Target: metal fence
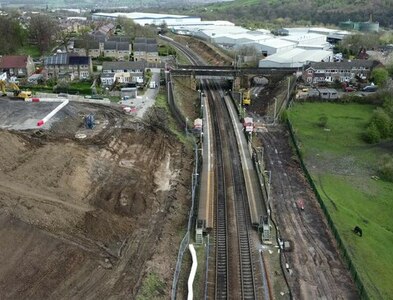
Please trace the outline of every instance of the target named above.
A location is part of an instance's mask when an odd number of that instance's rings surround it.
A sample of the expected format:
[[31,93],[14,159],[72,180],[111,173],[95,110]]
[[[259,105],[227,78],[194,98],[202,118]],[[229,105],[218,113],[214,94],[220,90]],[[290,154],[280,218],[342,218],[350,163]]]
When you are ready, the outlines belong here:
[[[171,299],[175,300],[177,295],[177,288],[181,269],[183,260],[184,254],[188,247],[190,240],[191,231],[195,222],[195,201],[198,184],[199,166],[198,146],[196,142],[195,137],[192,136],[194,145],[194,159],[195,163],[194,170],[192,174],[191,183],[192,181],[191,190],[191,208],[190,208],[186,234],[185,235],[180,244],[172,286],[172,292]],[[172,83],[170,79],[168,82],[168,102],[170,110],[173,115],[180,126],[185,129],[186,134],[188,134],[190,130],[188,127],[187,120],[182,114],[176,105],[176,102],[174,101],[172,89]],[[171,79],[169,76],[166,78]]]
[[300,149],[299,149],[297,140],[295,135],[293,129],[291,122],[287,119],[287,125],[289,129],[290,135],[294,145],[297,155],[299,158],[301,166],[310,184],[325,215],[331,230],[336,240],[339,250],[342,255],[342,257],[348,268],[358,289],[359,294],[360,298],[366,300],[370,299],[370,298],[351,259],[347,249],[343,242],[326,206],[311,176],[308,171],[303,159]]

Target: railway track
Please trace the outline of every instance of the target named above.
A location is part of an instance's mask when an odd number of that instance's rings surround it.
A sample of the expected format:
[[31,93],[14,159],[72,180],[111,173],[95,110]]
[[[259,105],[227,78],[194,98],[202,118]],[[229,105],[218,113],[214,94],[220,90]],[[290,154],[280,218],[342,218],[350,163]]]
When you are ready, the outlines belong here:
[[[217,182],[218,186],[217,193],[216,248],[216,286],[215,299],[228,299],[228,292],[223,292],[222,284],[227,283],[226,290],[229,291],[231,297],[243,299],[256,299],[253,269],[253,261],[250,243],[249,230],[251,230],[251,224],[246,195],[244,179],[242,173],[240,158],[235,136],[227,109],[217,86],[213,81],[210,84],[216,92],[209,92],[210,106],[212,111],[215,140],[215,145],[217,161]],[[227,227],[229,222],[234,222],[236,230],[229,231]],[[233,221],[228,220],[228,206],[231,207],[232,213]],[[227,259],[227,263],[219,262],[223,257]],[[229,190],[231,196],[226,196],[225,190]],[[231,265],[227,264],[230,257]],[[225,265],[227,269],[225,271],[222,269]],[[228,271],[230,275],[228,279]]]
[[[257,299],[254,276],[253,256],[249,233],[252,228],[247,196],[239,152],[234,131],[228,110],[223,99],[224,93],[221,89],[218,81],[203,80],[202,85],[206,93],[211,114],[211,124],[213,128],[216,184],[214,229],[215,259],[214,286],[214,291],[207,292],[208,296],[218,299]],[[169,41],[183,53],[194,65],[203,64],[203,61],[186,47],[174,41]]]
[[[217,181],[216,200],[215,235],[216,253],[216,264],[215,287],[215,299],[227,299],[229,295],[228,278],[228,242],[227,219],[227,202],[225,180],[225,174],[223,158],[223,154],[221,150],[222,140],[222,136],[218,119],[214,117],[212,123],[214,130],[214,138],[216,165],[216,183]],[[214,96],[210,90],[208,93],[209,97],[209,105],[212,112],[212,116],[216,116],[218,114],[214,100],[213,102]]]

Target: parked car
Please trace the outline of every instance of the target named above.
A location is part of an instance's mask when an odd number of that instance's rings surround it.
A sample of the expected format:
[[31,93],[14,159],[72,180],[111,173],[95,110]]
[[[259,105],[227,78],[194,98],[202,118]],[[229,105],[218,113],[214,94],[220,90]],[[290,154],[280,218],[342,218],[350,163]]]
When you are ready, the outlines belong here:
[[378,87],[375,85],[369,85],[371,86],[367,86],[362,89],[362,91],[367,92],[376,92]]

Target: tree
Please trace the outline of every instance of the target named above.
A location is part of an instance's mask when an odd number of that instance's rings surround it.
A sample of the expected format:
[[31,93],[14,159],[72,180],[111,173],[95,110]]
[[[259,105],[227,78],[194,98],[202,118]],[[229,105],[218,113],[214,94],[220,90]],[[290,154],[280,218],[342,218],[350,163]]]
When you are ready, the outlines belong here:
[[37,44],[39,49],[42,54],[48,50],[49,50],[51,46],[55,41],[56,36],[58,31],[58,27],[54,20],[46,15],[38,14],[32,16],[30,22],[29,31],[29,35],[32,40]]
[[376,68],[372,71],[371,76],[375,84],[379,86],[383,86],[387,81],[389,77],[389,72],[384,68],[378,67],[380,68]]
[[14,53],[23,46],[24,42],[26,39],[26,33],[24,29],[20,25],[18,21],[4,16],[0,16],[0,34],[2,41],[0,44],[0,54],[10,54]]

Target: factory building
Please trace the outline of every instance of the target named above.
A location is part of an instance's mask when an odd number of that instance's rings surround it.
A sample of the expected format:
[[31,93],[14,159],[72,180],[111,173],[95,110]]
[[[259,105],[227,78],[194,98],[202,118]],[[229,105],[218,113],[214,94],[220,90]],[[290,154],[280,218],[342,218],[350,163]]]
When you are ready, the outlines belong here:
[[274,54],[263,59],[259,61],[259,68],[301,68],[311,62],[319,62],[323,61],[327,62],[333,60],[333,52],[326,50],[307,50],[299,48],[294,48],[292,50]]

